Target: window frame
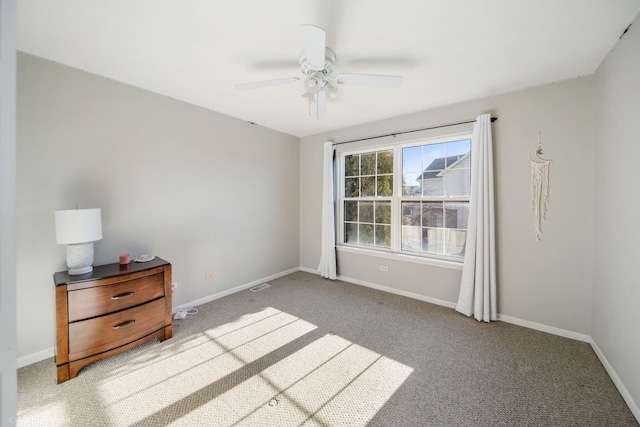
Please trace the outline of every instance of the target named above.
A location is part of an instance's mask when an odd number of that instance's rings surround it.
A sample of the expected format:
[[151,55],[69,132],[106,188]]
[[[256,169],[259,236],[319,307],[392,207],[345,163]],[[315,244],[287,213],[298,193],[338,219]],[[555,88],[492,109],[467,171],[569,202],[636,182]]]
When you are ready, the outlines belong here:
[[[336,246],[339,251],[361,253],[388,258],[401,259],[406,261],[457,268],[461,268],[463,261],[462,257],[402,250],[402,225],[401,210],[402,202],[426,202],[470,202],[470,196],[432,196],[410,197],[402,196],[403,186],[402,152],[404,148],[467,140],[471,141],[470,152],[472,144],[472,132],[468,131],[459,133],[426,137],[401,141],[364,145],[352,148],[340,148],[336,154],[336,229],[337,235]],[[373,196],[353,198],[345,197],[345,156],[367,153],[372,153],[389,150],[393,151],[393,187],[392,196],[380,197]],[[391,244],[389,248],[377,246],[345,242],[345,211],[344,207],[347,200],[370,201],[391,201]]]

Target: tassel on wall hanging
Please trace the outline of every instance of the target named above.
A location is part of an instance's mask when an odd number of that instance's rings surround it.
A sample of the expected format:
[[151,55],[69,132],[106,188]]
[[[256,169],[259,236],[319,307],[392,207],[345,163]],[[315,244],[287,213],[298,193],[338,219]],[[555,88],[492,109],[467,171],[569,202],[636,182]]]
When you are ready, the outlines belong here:
[[549,197],[549,166],[552,160],[546,160],[540,157],[542,155],[541,132],[538,132],[538,144],[529,153],[529,158],[531,162],[532,198],[532,209],[534,213],[534,222],[536,241],[540,241],[542,233],[542,220],[545,219]]

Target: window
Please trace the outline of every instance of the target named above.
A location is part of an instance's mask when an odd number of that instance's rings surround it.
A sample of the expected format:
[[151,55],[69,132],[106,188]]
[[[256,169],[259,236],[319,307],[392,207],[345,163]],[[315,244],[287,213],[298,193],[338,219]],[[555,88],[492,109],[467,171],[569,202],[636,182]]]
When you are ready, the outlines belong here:
[[344,157],[344,242],[348,243],[387,248],[391,248],[391,204],[393,192],[393,150],[382,151],[348,155]]
[[461,137],[400,144],[382,149],[340,153],[340,178],[341,185],[339,205],[340,244],[422,256],[449,259],[463,259],[469,206],[471,140],[469,134]]

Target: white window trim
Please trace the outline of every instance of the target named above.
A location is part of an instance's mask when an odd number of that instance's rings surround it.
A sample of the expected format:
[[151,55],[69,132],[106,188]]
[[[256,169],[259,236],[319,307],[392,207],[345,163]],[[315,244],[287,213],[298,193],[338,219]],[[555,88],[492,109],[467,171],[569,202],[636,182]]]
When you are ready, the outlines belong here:
[[427,256],[412,255],[405,253],[399,253],[370,248],[369,247],[357,246],[345,244],[337,244],[337,252],[352,253],[382,258],[397,261],[407,262],[434,266],[460,270],[463,268],[463,260],[457,261],[446,259],[441,259],[434,256],[426,257]]
[[[349,149],[345,147],[336,147],[336,158],[340,160],[337,162],[336,181],[338,193],[336,208],[337,219],[336,224],[338,238],[336,244],[337,250],[341,252],[361,254],[389,259],[461,270],[463,265],[463,259],[453,257],[416,253],[401,250],[401,225],[392,223],[391,234],[391,249],[389,249],[344,243],[344,201],[345,197],[344,190],[344,156],[378,151],[393,150],[394,154],[394,181],[393,188],[394,194],[391,205],[392,218],[398,218],[401,203],[403,199],[402,195],[402,149],[407,147],[452,142],[464,139],[472,139],[472,133],[467,131],[458,133],[398,141],[392,144],[388,143],[384,144],[376,143],[360,145],[355,149]],[[447,202],[460,201],[461,197],[449,197],[445,198],[434,198],[434,200]],[[363,198],[362,200],[368,199],[377,200],[374,196],[373,198]]]

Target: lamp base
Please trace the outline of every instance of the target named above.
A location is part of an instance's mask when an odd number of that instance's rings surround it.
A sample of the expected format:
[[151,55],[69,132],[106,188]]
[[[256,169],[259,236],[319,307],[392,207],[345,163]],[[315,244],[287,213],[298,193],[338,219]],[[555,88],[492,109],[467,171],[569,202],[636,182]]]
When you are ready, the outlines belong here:
[[93,242],[78,244],[71,244],[67,245],[67,265],[69,269],[68,272],[69,275],[78,275],[88,273],[93,271],[94,247]]
[[71,275],[78,275],[88,273],[92,271],[93,271],[93,266],[86,266],[88,267],[78,268],[73,268],[68,270],[68,274]]

